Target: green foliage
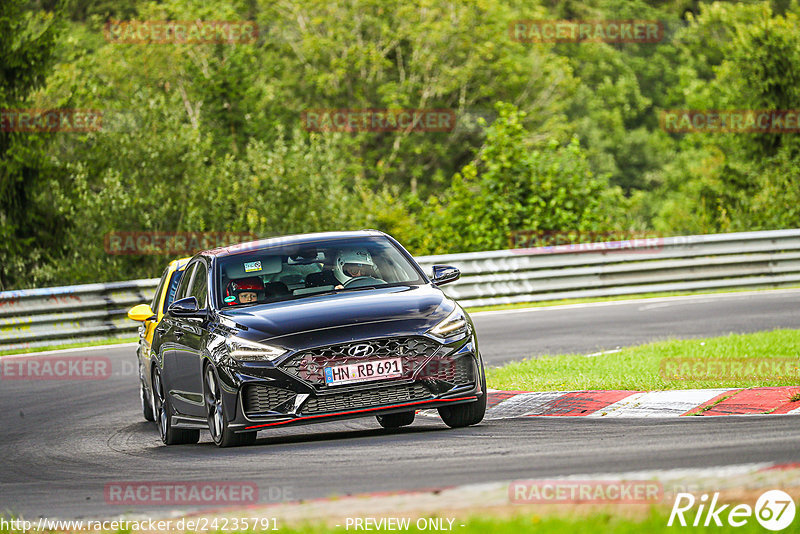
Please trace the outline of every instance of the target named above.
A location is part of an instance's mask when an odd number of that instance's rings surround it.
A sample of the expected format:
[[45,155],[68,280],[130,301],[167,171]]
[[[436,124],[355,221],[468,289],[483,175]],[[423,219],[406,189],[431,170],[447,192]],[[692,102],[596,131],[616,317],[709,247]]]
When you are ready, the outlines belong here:
[[628,194],[635,190],[651,190],[660,185],[659,171],[669,159],[673,141],[657,127],[655,108],[671,104],[671,91],[678,81],[677,52],[669,37],[681,25],[676,15],[669,15],[650,6],[642,0],[604,0],[582,5],[582,12],[577,19],[659,20],[663,25],[666,38],[663,42],[625,45],[589,42],[561,45],[554,50],[568,58],[576,75],[581,81],[569,108],[568,115],[586,148],[592,167],[599,174],[608,174],[612,184],[621,186]]
[[[34,134],[11,131],[4,128],[0,130],[0,290],[16,284],[20,279],[35,278],[35,271],[52,257],[51,245],[57,245],[64,223],[50,212],[49,182],[58,180],[58,176],[52,176],[46,158],[46,148],[51,136],[47,134]],[[13,110],[28,109],[29,95],[43,84],[51,63],[59,26],[52,13],[26,11],[25,0],[4,0],[0,6],[0,109]]]
[[531,124],[543,133],[564,132],[563,109],[574,84],[567,62],[543,49],[508,40],[508,24],[516,18],[543,15],[541,8],[529,8],[476,0],[458,2],[389,0],[364,0],[347,3],[312,0],[301,2],[263,2],[257,21],[267,32],[266,50],[277,49],[270,57],[280,69],[279,92],[287,97],[283,105],[294,112],[294,121],[304,109],[354,109],[373,108],[454,109],[460,125],[451,133],[408,132],[356,133],[349,148],[363,163],[364,174],[371,186],[396,186],[423,194],[437,191],[433,178],[439,173],[449,177],[472,158],[474,149],[482,143],[482,130],[464,125],[470,114],[489,112],[498,100],[512,101],[529,114]]
[[549,231],[580,230],[606,230],[612,222],[613,212],[622,203],[619,189],[610,188],[604,178],[595,177],[576,137],[564,146],[553,140],[533,145],[530,134],[523,125],[524,115],[511,104],[497,103],[498,118],[487,130],[487,137],[477,160],[467,165],[455,177],[441,205],[434,203],[429,218],[436,221],[435,228],[443,249],[450,252],[499,249],[507,246],[510,231],[524,229]]
[[[102,248],[105,234],[122,231],[247,231],[262,236],[321,230],[376,228],[392,233],[415,254],[506,248],[514,230],[571,231],[656,230],[666,235],[800,226],[800,151],[796,134],[667,134],[658,123],[660,109],[795,109],[800,107],[800,8],[796,2],[701,3],[694,0],[601,0],[531,3],[526,1],[368,0],[335,3],[318,0],[192,0],[97,2],[66,0],[54,16],[55,1],[8,0],[1,5],[0,108],[89,108],[103,110],[103,130],[89,133],[0,133],[0,289],[155,276],[168,258],[161,256],[113,256]],[[247,44],[133,44],[108,41],[102,31],[107,20],[250,20],[260,27],[257,42]],[[661,20],[665,36],[659,43],[521,43],[510,38],[510,22],[559,18]],[[458,118],[453,131],[308,132],[300,117],[308,109],[449,108]]]
[[[690,134],[681,140],[680,158],[665,167],[666,181],[665,200],[655,221],[657,227],[681,232],[734,231],[794,227],[800,226],[797,202],[800,189],[800,144],[796,133],[744,133]],[[800,27],[796,6],[784,15],[774,15],[768,3],[745,5],[715,3],[704,8],[696,21],[677,36],[689,71],[695,72],[686,90],[688,108],[714,110],[796,110],[800,101]]]

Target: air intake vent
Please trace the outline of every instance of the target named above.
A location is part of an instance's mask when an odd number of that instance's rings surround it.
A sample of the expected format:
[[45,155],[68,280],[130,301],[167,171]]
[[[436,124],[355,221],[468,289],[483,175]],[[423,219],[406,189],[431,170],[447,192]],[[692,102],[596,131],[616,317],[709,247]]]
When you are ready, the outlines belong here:
[[301,409],[303,414],[311,414],[346,411],[409,402],[431,398],[431,392],[424,386],[418,383],[409,385],[397,386],[375,389],[327,395],[310,398]]
[[293,391],[262,385],[252,385],[246,387],[243,398],[244,410],[247,415],[279,411],[285,412],[285,410],[280,408],[291,401],[292,406],[296,395]]

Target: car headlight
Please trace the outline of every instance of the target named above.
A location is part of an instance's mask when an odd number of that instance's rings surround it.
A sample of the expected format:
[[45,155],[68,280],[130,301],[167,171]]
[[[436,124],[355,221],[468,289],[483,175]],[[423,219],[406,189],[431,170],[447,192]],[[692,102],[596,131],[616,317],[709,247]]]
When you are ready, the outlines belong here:
[[464,313],[458,306],[443,320],[431,329],[429,332],[439,337],[446,338],[462,334],[468,331],[469,326]]
[[287,352],[286,349],[281,348],[245,340],[235,336],[226,339],[226,344],[229,356],[235,360],[244,361],[272,361]]

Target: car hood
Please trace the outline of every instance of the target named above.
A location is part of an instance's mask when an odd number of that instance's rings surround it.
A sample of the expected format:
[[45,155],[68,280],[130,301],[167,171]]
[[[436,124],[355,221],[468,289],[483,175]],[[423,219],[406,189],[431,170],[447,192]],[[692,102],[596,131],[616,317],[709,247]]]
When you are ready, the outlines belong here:
[[240,335],[255,341],[264,341],[283,336],[289,336],[317,330],[341,327],[353,327],[371,323],[404,322],[404,330],[426,331],[443,319],[453,310],[455,303],[446,297],[442,291],[431,285],[418,286],[404,286],[348,291],[250,307],[242,309],[222,310],[220,314],[247,328]]

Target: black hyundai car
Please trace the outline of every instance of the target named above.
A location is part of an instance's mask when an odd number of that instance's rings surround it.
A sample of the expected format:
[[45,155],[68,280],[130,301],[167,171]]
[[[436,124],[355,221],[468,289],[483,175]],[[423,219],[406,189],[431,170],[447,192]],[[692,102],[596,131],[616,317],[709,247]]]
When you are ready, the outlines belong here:
[[445,424],[457,428],[481,422],[487,406],[485,377],[473,324],[464,310],[437,287],[461,276],[457,268],[435,265],[430,279],[399,243],[380,231],[310,234],[270,239],[202,252],[195,256],[186,267],[173,302],[157,328],[149,356],[140,362],[149,372],[145,376],[164,444],[197,443],[201,429],[208,429],[215,443],[221,447],[254,443],[257,432],[280,426],[374,416],[383,427],[394,428],[411,424],[418,409],[436,408]]

